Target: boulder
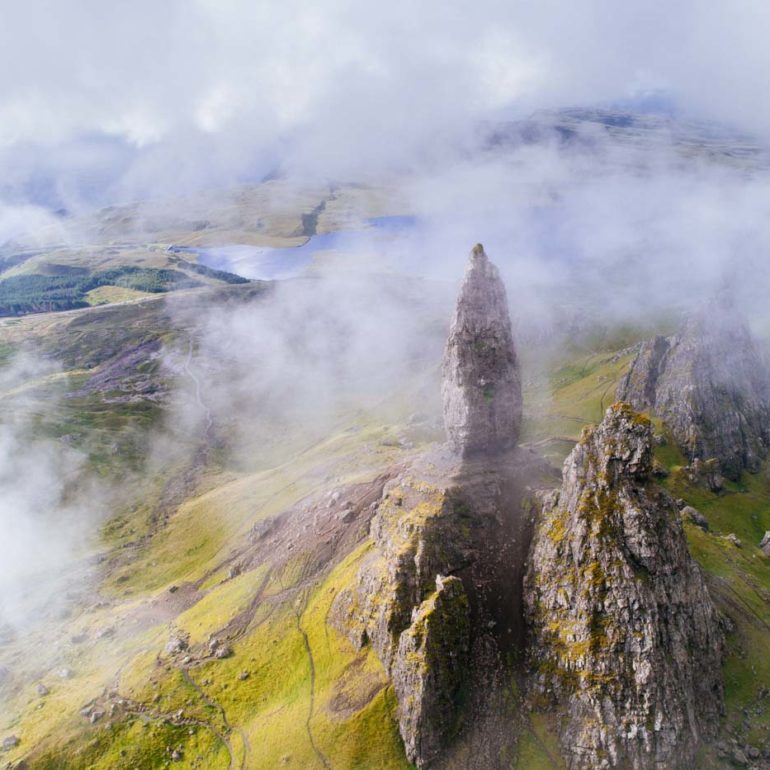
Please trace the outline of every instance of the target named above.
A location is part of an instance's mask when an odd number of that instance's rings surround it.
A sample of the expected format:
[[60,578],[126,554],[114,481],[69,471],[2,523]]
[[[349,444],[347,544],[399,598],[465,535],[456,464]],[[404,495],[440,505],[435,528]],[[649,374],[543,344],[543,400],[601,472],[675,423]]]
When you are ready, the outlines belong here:
[[2,744],[2,751],[9,751],[17,747],[20,743],[20,739],[15,735],[11,735],[3,739]]
[[184,637],[173,635],[166,644],[165,649],[166,654],[171,655],[175,655],[187,650],[189,645],[187,640]]
[[709,525],[707,520],[703,514],[692,506],[685,505],[687,506],[682,507],[680,513],[684,519],[699,527],[705,531],[709,531]]

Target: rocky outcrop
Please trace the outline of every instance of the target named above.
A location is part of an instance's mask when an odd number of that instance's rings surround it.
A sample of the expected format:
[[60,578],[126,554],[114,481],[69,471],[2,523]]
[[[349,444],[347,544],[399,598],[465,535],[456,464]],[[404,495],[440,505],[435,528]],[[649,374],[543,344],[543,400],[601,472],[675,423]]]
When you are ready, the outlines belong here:
[[652,424],[625,404],[615,404],[597,428],[587,429],[564,465],[562,488],[546,500],[536,529],[526,582],[527,615],[531,630],[530,655],[533,671],[533,692],[541,704],[563,710],[562,745],[570,770],[629,767],[639,770],[689,767],[700,741],[713,735],[723,701],[720,669],[723,643],[718,618],[700,571],[689,554],[677,507],[672,498],[652,482]]
[[329,620],[358,647],[370,643],[393,681],[399,704],[399,725],[409,760],[419,768],[478,766],[489,770],[507,766],[499,763],[515,743],[509,694],[512,673],[505,668],[512,649],[523,640],[521,587],[531,519],[521,508],[521,476],[534,478],[541,468],[527,466],[528,455],[512,454],[468,462],[443,449],[418,457],[386,486],[371,525],[372,547],[361,564],[355,584],[337,595]]
[[[449,491],[421,467],[413,469],[387,485],[371,526],[373,546],[361,566],[355,585],[339,593],[332,607],[331,622],[358,647],[371,644],[394,684],[399,704],[399,726],[409,760],[421,768],[430,766],[451,740],[456,719],[457,684],[466,678],[468,639],[466,634],[455,635],[442,627],[446,624],[465,626],[468,620],[467,599],[461,583],[450,582],[448,591],[441,576],[456,573],[469,558],[470,543],[459,526]],[[448,677],[434,670],[438,649],[444,657],[453,661],[452,676]]]
[[423,765],[440,756],[445,747],[446,737],[456,731],[457,704],[467,668],[470,643],[469,602],[460,578],[437,576],[436,589],[414,611],[409,628],[401,634],[392,674],[394,689],[400,705],[400,728],[408,757],[418,758]]
[[516,446],[521,422],[522,398],[517,358],[514,347],[505,289],[497,269],[489,260],[479,243],[473,248],[458,299],[444,354],[442,388],[444,421],[449,440],[454,449],[463,456],[504,451]]
[[701,314],[686,321],[679,333],[670,337],[658,337],[644,343],[617,391],[617,397],[640,410],[653,412],[665,420],[677,442],[690,460],[715,461],[721,474],[736,481],[743,470],[756,471],[770,444],[770,377],[747,326],[726,300],[716,302]]
[[371,643],[388,672],[393,668],[401,635],[412,624],[412,614],[434,590],[437,576],[453,574],[468,560],[469,541],[459,535],[450,492],[428,469],[417,466],[411,473],[402,475],[387,484],[370,528],[370,536],[374,546],[362,565],[355,590],[341,593],[335,603],[334,617],[342,620],[342,631],[359,647]]
[[510,661],[524,642],[522,576],[530,539],[531,517],[522,504],[523,479],[530,481],[546,471],[534,455],[516,449],[521,417],[521,390],[504,285],[479,244],[473,249],[445,349],[442,390],[445,423],[450,445],[418,457],[386,486],[371,525],[372,547],[362,563],[355,584],[337,595],[329,618],[356,646],[371,644],[391,678],[399,702],[399,726],[409,760],[419,768],[504,767],[514,748]]

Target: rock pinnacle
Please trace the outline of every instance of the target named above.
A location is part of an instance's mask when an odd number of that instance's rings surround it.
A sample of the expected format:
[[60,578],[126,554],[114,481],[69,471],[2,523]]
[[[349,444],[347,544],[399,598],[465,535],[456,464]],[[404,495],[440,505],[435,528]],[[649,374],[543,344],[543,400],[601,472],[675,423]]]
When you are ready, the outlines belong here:
[[521,420],[522,398],[517,358],[513,342],[506,292],[498,270],[489,260],[480,243],[472,249],[463,283],[461,287],[444,354],[442,373],[442,390],[444,422],[450,444],[462,456],[497,453],[514,447],[517,443]]

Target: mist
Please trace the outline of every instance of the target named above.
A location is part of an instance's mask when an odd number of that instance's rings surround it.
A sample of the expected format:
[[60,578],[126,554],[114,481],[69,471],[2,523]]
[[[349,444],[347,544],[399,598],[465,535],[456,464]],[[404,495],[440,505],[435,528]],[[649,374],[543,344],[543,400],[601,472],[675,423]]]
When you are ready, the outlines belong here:
[[416,181],[410,189],[413,210],[421,213],[425,224],[416,242],[402,244],[401,260],[428,275],[448,278],[459,275],[468,246],[480,239],[504,272],[515,318],[524,326],[564,319],[564,311],[591,313],[600,321],[642,323],[666,311],[689,312],[713,292],[729,287],[745,314],[763,320],[769,277],[766,256],[770,247],[770,177],[696,159],[683,164],[670,143],[656,150],[653,158],[641,158],[631,150],[616,151],[607,157],[550,147],[516,149],[502,159],[498,154],[481,162],[463,163]]
[[62,616],[67,607],[66,590],[85,590],[83,558],[93,552],[95,532],[105,510],[106,497],[97,480],[88,474],[84,455],[61,441],[43,436],[38,428],[40,418],[56,410],[56,399],[48,396],[43,407],[34,389],[44,380],[56,374],[55,364],[30,353],[20,353],[0,370],[0,394],[9,408],[4,408],[0,422],[0,521],[4,541],[2,565],[0,572],[0,635],[23,633],[43,620]]
[[363,179],[425,166],[434,168],[471,141],[480,121],[527,115],[541,108],[616,102],[631,103],[653,92],[662,92],[678,112],[714,119],[766,136],[770,130],[770,110],[762,98],[762,77],[770,64],[764,33],[768,9],[756,0],[739,1],[727,14],[719,3],[626,3],[622,9],[604,0],[526,4],[485,0],[481,2],[356,4],[346,0],[253,4],[237,0],[221,3],[168,0],[120,5],[107,14],[92,0],[79,0],[64,7],[46,0],[6,8],[0,43],[0,155],[4,199],[62,205],[71,210],[94,203],[153,197],[195,187],[226,186],[278,171],[300,178]]
[[[226,202],[233,186],[277,175],[300,190],[312,185],[355,182],[389,186],[405,201],[404,212],[418,217],[420,226],[386,250],[362,240],[355,255],[372,268],[454,281],[471,244],[481,240],[505,273],[516,317],[522,322],[547,325],[579,300],[612,318],[686,308],[692,298],[729,281],[748,309],[760,303],[766,286],[768,167],[764,151],[770,139],[770,117],[761,86],[770,58],[762,33],[769,12],[760,2],[739,2],[728,15],[718,3],[627,3],[620,9],[602,0],[531,5],[485,0],[481,3],[357,5],[346,0],[285,4],[141,2],[105,13],[90,0],[60,5],[39,0],[9,10],[0,40],[0,198],[0,242],[79,243],[86,237],[74,217],[101,205],[139,200],[169,218],[189,204],[181,198],[203,190]],[[535,114],[544,125],[555,120],[553,110],[573,106],[635,109],[661,123],[651,132],[644,126],[636,143],[596,129],[574,144],[546,132],[539,141],[489,146],[489,133]],[[736,147],[758,151],[748,162],[730,156]],[[691,152],[692,142],[706,137],[712,142],[704,153]]]

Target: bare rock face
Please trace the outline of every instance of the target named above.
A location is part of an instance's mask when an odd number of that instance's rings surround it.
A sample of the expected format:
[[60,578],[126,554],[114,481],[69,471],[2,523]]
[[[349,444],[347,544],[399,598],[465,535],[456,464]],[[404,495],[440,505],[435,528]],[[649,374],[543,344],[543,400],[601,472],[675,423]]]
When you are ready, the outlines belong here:
[[451,446],[417,457],[386,485],[369,530],[372,546],[361,564],[355,584],[337,594],[329,620],[357,646],[371,644],[392,680],[398,703],[399,727],[409,761],[420,768],[452,769],[471,766],[493,770],[509,767],[515,743],[510,661],[524,640],[522,581],[531,532],[531,516],[522,509],[522,480],[543,473],[542,463],[516,448],[521,416],[521,390],[505,291],[498,272],[478,245],[473,250],[444,355],[442,392],[446,427]]
[[370,643],[392,680],[398,701],[399,726],[409,760],[419,768],[505,768],[516,741],[510,693],[511,671],[505,667],[512,651],[523,644],[522,584],[525,559],[530,540],[530,515],[522,509],[521,478],[535,477],[540,467],[529,468],[526,458],[515,454],[461,461],[456,454],[441,450],[417,458],[386,486],[371,525],[372,546],[363,559],[355,583],[337,594],[329,621],[359,648]]
[[441,755],[445,748],[446,736],[452,734],[457,718],[457,701],[467,668],[470,643],[469,603],[461,580],[456,577],[437,576],[435,590],[415,609],[409,628],[401,634],[392,674],[394,689],[400,705],[400,728],[408,757],[419,758],[423,765]]
[[743,470],[756,471],[770,444],[770,376],[747,327],[730,304],[723,300],[715,303],[700,315],[686,321],[679,333],[670,337],[657,337],[645,343],[619,386],[617,397],[639,410],[652,411],[666,421],[679,445],[690,460],[715,461],[719,472],[736,481]]
[[442,389],[444,420],[449,440],[454,449],[463,456],[484,453],[493,453],[514,447],[517,442],[521,421],[522,399],[517,359],[514,347],[505,289],[497,269],[488,258],[479,243],[472,250],[464,281],[461,288],[444,355]]
[[546,501],[535,534],[525,588],[534,692],[541,705],[558,708],[567,714],[562,726],[562,746],[570,770],[628,767],[640,770],[691,767],[699,741],[712,735],[724,703],[720,671],[723,643],[718,617],[700,571],[689,554],[677,507],[672,498],[652,482],[652,425],[624,403],[611,406],[600,426],[587,430],[564,464],[562,489]]

